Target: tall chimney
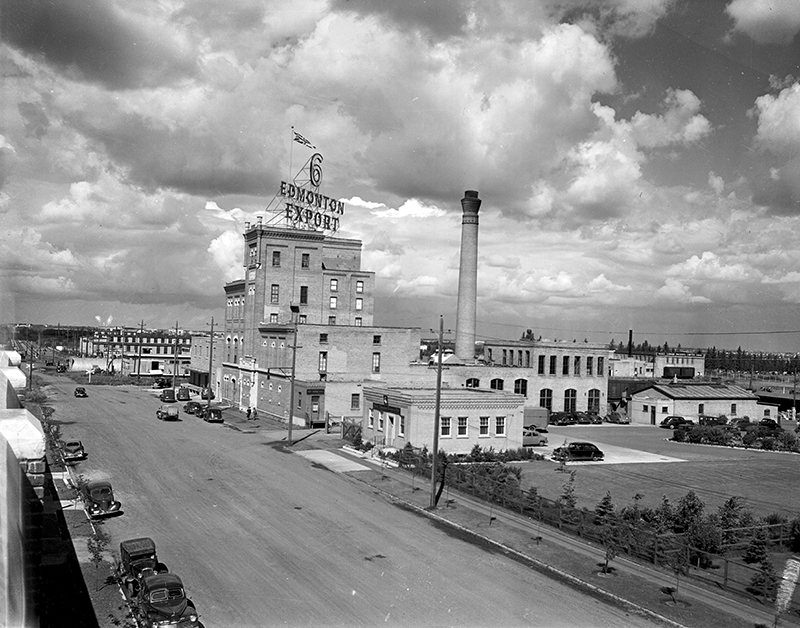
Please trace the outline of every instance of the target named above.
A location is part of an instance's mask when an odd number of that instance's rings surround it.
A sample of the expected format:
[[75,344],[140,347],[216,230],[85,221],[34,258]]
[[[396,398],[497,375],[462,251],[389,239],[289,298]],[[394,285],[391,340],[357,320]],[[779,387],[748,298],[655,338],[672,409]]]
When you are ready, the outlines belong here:
[[461,361],[473,362],[474,358],[475,348],[477,282],[478,224],[478,214],[481,203],[477,191],[467,190],[464,197],[461,201],[462,209],[462,229],[459,276],[455,355]]

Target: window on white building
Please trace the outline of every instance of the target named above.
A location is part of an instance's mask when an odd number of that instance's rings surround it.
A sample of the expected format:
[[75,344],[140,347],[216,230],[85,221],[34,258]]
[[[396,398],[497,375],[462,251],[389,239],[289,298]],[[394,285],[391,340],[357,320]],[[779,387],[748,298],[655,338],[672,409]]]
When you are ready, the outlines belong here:
[[458,417],[457,420],[458,421],[457,428],[457,437],[468,437],[468,417]]
[[479,418],[479,436],[489,436],[489,416],[483,416]]
[[441,417],[440,428],[440,437],[451,437],[451,417]]
[[504,436],[506,433],[506,416],[497,416],[495,419],[495,436]]

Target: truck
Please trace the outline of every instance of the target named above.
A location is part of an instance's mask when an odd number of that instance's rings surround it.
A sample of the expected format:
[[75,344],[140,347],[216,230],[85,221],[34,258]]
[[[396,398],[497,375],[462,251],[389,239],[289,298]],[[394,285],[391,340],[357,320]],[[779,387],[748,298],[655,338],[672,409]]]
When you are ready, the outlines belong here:
[[156,545],[152,538],[146,537],[125,540],[120,543],[120,560],[117,570],[117,576],[124,591],[130,599],[135,598],[143,578],[168,571],[167,567],[157,559]]
[[177,405],[162,404],[156,411],[156,415],[159,420],[179,420],[179,409]]

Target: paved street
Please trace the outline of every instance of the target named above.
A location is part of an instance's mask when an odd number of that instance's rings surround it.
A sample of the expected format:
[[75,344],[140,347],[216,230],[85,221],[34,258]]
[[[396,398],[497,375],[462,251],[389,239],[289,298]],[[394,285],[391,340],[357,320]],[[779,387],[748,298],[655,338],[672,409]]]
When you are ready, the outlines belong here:
[[314,460],[330,453],[287,454],[279,443],[260,430],[245,433],[182,414],[179,422],[160,422],[154,415],[159,402],[149,391],[132,387],[88,387],[89,399],[74,399],[70,381],[53,377],[48,393],[65,438],[79,438],[84,442],[90,457],[75,469],[86,478],[109,478],[125,514],[104,523],[115,548],[125,537],[152,536],[157,542],[160,559],[182,576],[206,626],[324,625],[507,626],[646,626],[651,624],[549,579],[516,561],[445,534],[428,520],[402,509],[333,468],[331,460]]

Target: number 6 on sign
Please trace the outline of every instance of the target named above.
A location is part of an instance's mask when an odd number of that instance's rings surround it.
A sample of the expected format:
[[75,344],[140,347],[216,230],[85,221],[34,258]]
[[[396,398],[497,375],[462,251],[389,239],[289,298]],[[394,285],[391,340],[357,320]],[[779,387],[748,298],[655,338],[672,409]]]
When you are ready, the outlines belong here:
[[309,174],[310,182],[313,187],[319,187],[321,183],[323,174],[321,164],[323,158],[321,154],[316,153],[310,158]]

